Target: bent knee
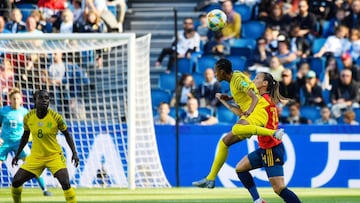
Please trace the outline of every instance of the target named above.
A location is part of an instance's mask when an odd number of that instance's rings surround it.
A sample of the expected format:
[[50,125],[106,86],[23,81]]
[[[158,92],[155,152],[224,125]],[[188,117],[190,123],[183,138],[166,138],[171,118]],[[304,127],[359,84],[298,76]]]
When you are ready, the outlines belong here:
[[280,195],[281,191],[285,189],[286,187],[283,185],[273,185],[273,191],[278,195]]

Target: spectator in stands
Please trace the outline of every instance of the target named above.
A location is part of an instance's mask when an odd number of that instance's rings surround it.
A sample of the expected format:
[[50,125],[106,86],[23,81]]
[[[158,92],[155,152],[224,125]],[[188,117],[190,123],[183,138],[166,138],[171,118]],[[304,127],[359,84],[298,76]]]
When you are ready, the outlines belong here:
[[25,68],[24,68],[20,70],[21,76],[21,87],[30,93],[26,95],[31,95],[37,90],[42,89],[49,90],[49,78],[48,73],[46,67],[43,67],[44,63],[41,63],[45,60],[38,54],[32,54],[26,59],[26,63]]
[[282,65],[286,68],[290,69],[295,73],[297,68],[296,63],[297,57],[295,53],[291,52],[290,47],[290,43],[286,36],[284,35],[279,35],[277,39],[278,41],[278,52],[276,56],[278,57]]
[[288,105],[289,111],[289,115],[286,117],[279,117],[281,118],[280,122],[284,124],[311,124],[311,120],[310,120],[305,117],[301,115],[300,114],[300,104],[297,102],[290,102]]
[[208,125],[212,125],[218,123],[217,118],[211,115],[205,114],[201,112],[198,111],[198,100],[195,98],[190,98],[187,103],[185,112],[183,112],[180,116],[180,123],[185,124],[193,124]]
[[339,118],[341,116],[342,110],[353,107],[358,107],[359,97],[359,84],[352,80],[352,74],[351,70],[347,69],[345,69],[341,71],[340,78],[338,81],[337,80],[331,90],[330,94],[332,105],[332,112],[335,118]]
[[355,125],[359,125],[359,122],[355,120],[356,116],[355,112],[351,110],[348,110],[344,112],[343,115],[343,120],[344,124]]
[[226,26],[222,29],[223,37],[224,35],[224,40],[229,40],[234,38],[238,38],[240,37],[241,29],[241,18],[240,14],[236,12],[233,8],[233,4],[231,0],[225,0],[222,4],[222,9],[227,16],[227,21]]
[[31,16],[30,15],[27,19],[26,23],[26,27],[27,33],[35,34],[39,34],[43,33],[43,32],[37,29],[37,23],[35,18]]
[[83,21],[82,16],[83,18],[82,2],[82,0],[72,0],[72,10],[71,10],[73,14],[73,21],[75,22],[81,20],[79,21]]
[[205,13],[201,13],[198,18],[199,20],[199,24],[196,28],[196,32],[199,34],[202,45],[205,45],[209,40],[210,31],[207,25],[207,14]]
[[62,12],[61,17],[60,29],[59,32],[62,33],[73,33],[74,27],[73,14],[70,9],[66,9]]
[[270,15],[266,17],[265,21],[268,27],[280,29],[279,30],[282,32],[288,33],[290,31],[290,27],[289,26],[291,21],[291,17],[288,15],[284,15],[283,12],[281,4],[277,3],[273,5],[270,11]]
[[11,31],[6,29],[5,26],[6,25],[5,22],[4,17],[0,16],[0,33],[4,34],[9,33],[11,33]]
[[279,58],[277,56],[273,56],[270,61],[269,66],[270,67],[269,72],[273,77],[276,81],[282,81],[282,73],[284,69],[284,67],[281,63]]
[[196,98],[196,88],[194,79],[192,75],[190,74],[183,74],[180,79],[179,82],[178,89],[177,87],[176,92],[173,97],[170,105],[173,106],[177,105],[175,104],[177,103],[179,107],[185,107],[187,103],[189,98]]
[[268,27],[268,28],[265,29],[263,36],[266,41],[266,50],[270,52],[271,52],[272,55],[275,55],[277,51],[278,47],[278,44],[277,37],[279,34],[279,30]]
[[329,21],[329,25],[328,30],[323,30],[322,33],[323,31],[322,35],[326,37],[333,35],[334,35],[335,31],[335,28],[341,25],[346,15],[346,11],[342,8],[338,8],[337,7],[335,16],[332,17]]
[[228,42],[223,40],[223,33],[220,31],[215,31],[214,34],[213,38],[204,45],[204,55],[209,55],[220,56],[229,55],[230,53],[230,46]]
[[350,46],[349,51],[352,57],[353,61],[357,61],[359,59],[360,53],[360,28],[352,28],[350,32],[350,41],[351,45]]
[[306,76],[307,74],[310,70],[311,69],[309,63],[308,63],[304,61],[302,62],[301,62],[298,70],[296,74],[296,82],[299,87],[305,85],[306,81]]
[[299,37],[300,36],[305,37],[309,42],[311,45],[314,38],[318,34],[316,28],[316,16],[312,13],[308,11],[309,8],[307,0],[300,0],[298,5],[299,9],[299,13],[298,14],[293,20],[296,24],[300,25]]
[[123,25],[125,18],[125,16],[127,8],[127,1],[129,0],[107,0],[107,5],[112,5],[116,6],[117,15],[116,15],[118,22],[119,30],[117,31],[122,32],[123,32]]
[[86,0],[86,4],[87,10],[94,12],[98,16],[103,20],[107,27],[108,32],[112,32],[116,31],[118,32],[122,32],[122,20],[121,23],[119,18],[119,22],[116,18],[108,9],[107,4],[107,0]]
[[358,0],[353,0],[351,4],[351,11],[349,15],[345,17],[342,23],[343,24],[349,28],[351,29],[354,28],[360,27],[360,20],[359,16],[360,12],[360,1]]
[[46,20],[46,21],[54,23],[58,15],[59,17],[61,12],[61,11],[65,9],[67,6],[67,0],[39,0],[37,4],[39,9],[43,14],[43,15]]
[[169,59],[166,72],[170,73],[177,53],[177,58],[191,58],[193,53],[196,52],[200,51],[200,36],[195,30],[192,18],[188,17],[186,17],[183,21],[183,30],[178,32],[177,52],[176,54],[175,51],[174,47],[175,45],[173,41],[172,47],[163,48],[155,64],[156,68],[157,67],[161,66],[161,63],[166,55],[170,55]]
[[340,74],[337,61],[336,58],[332,57],[329,57],[326,62],[326,67],[324,73],[322,74],[323,76],[321,83],[322,89],[325,90],[331,90],[334,85],[335,82],[339,79],[340,75]]
[[326,20],[334,13],[333,9],[335,9],[334,7],[334,3],[333,1],[325,0],[311,0],[313,1],[309,1],[310,12],[314,13],[318,20],[318,21],[322,21]]
[[331,118],[331,112],[328,106],[323,106],[322,108],[321,106],[320,112],[321,118],[316,120],[314,124],[319,125],[337,125],[337,121],[335,119]]
[[301,33],[300,30],[301,30],[299,25],[296,24],[291,27],[291,32],[290,30],[291,35],[290,42],[290,51],[294,53],[295,53],[298,58],[307,58],[311,53],[311,44],[309,44],[309,41],[304,37],[299,34]]
[[325,54],[332,56],[339,57],[346,51],[350,45],[349,41],[346,37],[348,36],[349,32],[348,28],[343,25],[338,26],[340,27],[336,27],[335,31],[335,35],[330,36],[326,39],[325,43],[322,47],[318,53],[314,53],[314,57],[321,57]]
[[30,16],[34,18],[36,22],[36,29],[44,33],[51,33],[52,31],[51,25],[47,23],[42,14],[39,10],[33,10],[30,15]]
[[62,80],[62,84],[66,85],[66,89],[70,92],[70,97],[79,97],[83,96],[83,91],[84,93],[86,89],[88,89],[90,84],[90,80],[87,73],[83,68],[79,67],[77,63],[69,62],[72,60],[68,59],[70,60],[66,60],[65,66],[66,70],[65,69],[65,74]]
[[209,68],[204,71],[204,82],[197,86],[196,96],[199,102],[199,106],[202,107],[207,107],[211,109],[215,112],[217,107],[221,104],[220,103],[219,101],[215,96],[216,93],[221,93],[221,84],[216,80],[214,70],[211,68]]
[[13,67],[10,60],[6,59],[4,59],[1,65],[0,79],[1,81],[1,92],[3,101],[7,101],[6,96],[7,98],[7,95],[14,86],[14,79],[15,75]]
[[345,52],[341,57],[344,69],[347,69],[351,71],[352,73],[352,80],[357,81],[355,82],[360,82],[360,68],[357,64],[353,63],[353,60],[351,55],[349,54],[351,53]]
[[289,69],[284,69],[282,73],[282,81],[279,82],[279,91],[281,95],[287,98],[292,99],[296,101],[299,101],[299,89],[298,84],[294,81],[293,80],[292,71]]
[[20,10],[16,8],[12,10],[11,15],[11,21],[10,21],[6,24],[5,28],[13,33],[25,32],[26,30],[26,26],[25,22],[22,21],[22,14]]
[[266,50],[266,44],[267,46],[266,39],[263,37],[261,37],[257,39],[257,44],[253,54],[252,55],[252,63],[256,66],[269,66],[267,65],[271,62],[270,61],[272,54],[267,48]]
[[85,33],[101,33],[105,32],[105,27],[101,20],[97,14],[97,13],[93,11],[89,11],[86,16],[86,19],[84,24],[83,27],[80,27],[80,32]]
[[154,124],[157,125],[175,125],[176,121],[174,118],[169,115],[170,111],[170,107],[168,103],[164,102],[161,102],[158,107],[157,112],[158,112],[156,116],[154,116]]
[[315,106],[320,107],[324,105],[325,105],[322,95],[322,90],[321,88],[317,83],[316,73],[311,70],[307,72],[305,84],[300,87],[300,97],[301,105],[304,106]]

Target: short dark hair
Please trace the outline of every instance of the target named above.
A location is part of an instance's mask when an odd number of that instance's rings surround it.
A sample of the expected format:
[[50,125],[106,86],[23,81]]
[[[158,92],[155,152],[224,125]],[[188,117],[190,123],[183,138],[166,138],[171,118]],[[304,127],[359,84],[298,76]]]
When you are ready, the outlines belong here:
[[228,59],[222,58],[218,60],[215,65],[217,67],[220,69],[225,71],[225,73],[230,74],[232,71],[232,64]]

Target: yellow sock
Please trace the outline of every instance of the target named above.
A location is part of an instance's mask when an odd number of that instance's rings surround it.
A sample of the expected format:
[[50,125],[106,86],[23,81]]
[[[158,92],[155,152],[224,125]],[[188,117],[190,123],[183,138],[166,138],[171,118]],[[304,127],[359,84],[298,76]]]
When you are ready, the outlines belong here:
[[221,139],[218,144],[217,150],[214,161],[213,162],[210,173],[208,175],[206,178],[208,180],[215,180],[216,177],[219,171],[223,165],[227,157],[228,153],[228,146],[224,143],[222,139]]
[[66,201],[66,203],[76,203],[76,199],[75,190],[72,188],[71,188],[67,190],[64,190],[64,194]]
[[273,136],[275,132],[275,130],[269,129],[267,128],[254,125],[247,125],[235,124],[232,129],[232,133],[235,135],[244,135],[244,137],[249,137],[253,135],[266,136]]
[[21,186],[17,188],[11,187],[11,193],[14,203],[20,203],[21,201],[22,186]]

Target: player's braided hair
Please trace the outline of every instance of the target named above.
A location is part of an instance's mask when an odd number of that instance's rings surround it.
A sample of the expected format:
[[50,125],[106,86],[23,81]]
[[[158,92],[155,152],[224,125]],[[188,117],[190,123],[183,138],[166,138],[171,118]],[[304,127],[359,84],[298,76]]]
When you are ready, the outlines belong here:
[[264,72],[263,73],[264,77],[264,81],[266,81],[268,82],[267,91],[268,91],[273,102],[276,104],[280,102],[282,103],[286,103],[290,100],[289,99],[282,96],[279,91],[279,82],[273,78],[273,77],[270,73]]
[[219,59],[216,63],[215,66],[222,70],[227,74],[230,74],[232,71],[232,66],[231,62],[228,59],[223,58]]

